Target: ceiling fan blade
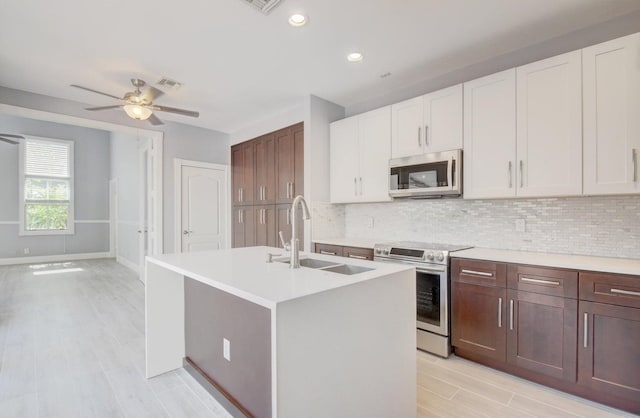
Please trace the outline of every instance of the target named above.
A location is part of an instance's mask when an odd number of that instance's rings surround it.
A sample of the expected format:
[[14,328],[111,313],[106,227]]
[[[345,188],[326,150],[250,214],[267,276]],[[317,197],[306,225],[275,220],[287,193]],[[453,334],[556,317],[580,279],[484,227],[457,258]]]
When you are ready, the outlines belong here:
[[150,86],[143,92],[142,97],[148,100],[148,104],[152,102],[159,97],[164,96],[164,92],[154,87]]
[[159,125],[164,125],[164,124],[158,117],[153,114],[147,119],[152,125],[156,126]]
[[0,136],[10,138],[20,139],[24,139],[26,138],[22,135],[10,134],[0,133]]
[[121,105],[111,105],[109,106],[103,106],[99,107],[85,108],[85,110],[93,111],[97,111],[111,109],[120,108],[123,106]]
[[0,135],[0,141],[2,141],[11,144],[15,145],[19,144],[19,142],[2,135]]
[[182,109],[165,106],[153,105],[148,107],[152,109],[159,111],[174,113],[182,115],[187,116],[198,118],[199,116],[199,112]]
[[89,88],[78,85],[72,84],[69,86],[81,89],[95,93],[103,95],[120,100],[123,100],[123,98],[113,95],[99,91]]

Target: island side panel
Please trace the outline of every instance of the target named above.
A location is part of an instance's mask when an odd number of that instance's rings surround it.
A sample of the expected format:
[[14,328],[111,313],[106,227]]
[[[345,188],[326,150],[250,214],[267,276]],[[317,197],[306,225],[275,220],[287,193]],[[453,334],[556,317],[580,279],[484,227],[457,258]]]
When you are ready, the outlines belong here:
[[416,415],[416,302],[415,271],[407,270],[402,272],[278,304],[277,309],[277,398],[278,418],[315,417],[408,417]]
[[[239,403],[245,409],[256,417],[272,417],[271,392],[271,310],[197,281],[186,277],[184,283],[186,356]],[[224,358],[223,339],[230,341],[230,361]]]
[[145,288],[145,327],[146,349],[146,377],[149,378],[182,367],[182,362],[185,354],[184,321],[184,276],[148,261],[145,264],[146,283]]

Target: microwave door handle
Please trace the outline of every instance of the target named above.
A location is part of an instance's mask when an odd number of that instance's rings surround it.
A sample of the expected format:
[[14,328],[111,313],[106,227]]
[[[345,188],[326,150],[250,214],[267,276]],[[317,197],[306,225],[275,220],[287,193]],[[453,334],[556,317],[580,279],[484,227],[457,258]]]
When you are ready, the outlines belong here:
[[452,190],[453,190],[453,160],[454,162],[453,157],[450,156],[448,161],[447,180],[448,188]]

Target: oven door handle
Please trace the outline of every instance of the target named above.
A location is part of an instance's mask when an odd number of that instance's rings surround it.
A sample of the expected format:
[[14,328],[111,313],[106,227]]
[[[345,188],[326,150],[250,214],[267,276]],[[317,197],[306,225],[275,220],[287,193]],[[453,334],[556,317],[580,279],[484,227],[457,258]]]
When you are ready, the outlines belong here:
[[433,273],[444,273],[446,272],[445,268],[429,267],[419,266],[421,267],[416,267],[416,271],[418,272]]

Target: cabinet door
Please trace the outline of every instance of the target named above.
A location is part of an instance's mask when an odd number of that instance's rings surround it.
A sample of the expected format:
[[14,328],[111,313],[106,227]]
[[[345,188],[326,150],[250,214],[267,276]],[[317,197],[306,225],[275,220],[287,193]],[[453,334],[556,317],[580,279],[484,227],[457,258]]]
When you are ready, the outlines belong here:
[[359,169],[358,184],[359,200],[365,202],[371,202],[390,201],[389,190],[389,172],[388,168],[391,151],[391,107],[387,106],[358,116],[359,152],[352,156],[352,161],[359,158]]
[[506,355],[506,289],[468,284],[454,281],[452,285],[452,346],[499,361],[505,361]]
[[423,97],[418,97],[395,104],[391,106],[392,118],[392,158],[404,157],[423,153],[424,139],[423,116]]
[[255,211],[253,206],[235,206],[233,209],[233,248],[246,247],[255,245],[255,230],[254,213]]
[[242,145],[240,144],[231,147],[232,185],[232,204],[235,205],[242,204],[242,196],[241,196],[243,185],[243,176],[244,172],[243,159],[243,154]]
[[524,197],[578,195],[582,193],[582,146],[581,51],[575,51],[517,68],[517,181],[517,195]]
[[516,75],[515,68],[465,83],[464,92],[464,199],[514,197],[516,192],[515,184],[516,144]]
[[276,247],[276,211],[274,205],[255,206],[254,218],[256,234],[255,235],[255,245],[260,246],[269,246]]
[[345,203],[358,201],[359,195],[358,181],[359,173],[359,159],[358,155],[359,151],[358,138],[358,117],[351,117],[334,122],[330,126],[330,197],[331,203]]
[[240,193],[241,199],[239,204],[248,205],[253,204],[254,200],[255,180],[254,176],[255,172],[254,143],[255,142],[251,141],[246,143],[241,144],[242,152],[242,189]]
[[584,129],[584,194],[607,194],[640,193],[638,160],[640,149],[640,97],[640,33],[638,33],[583,49],[582,56],[583,61]]
[[275,188],[275,140],[273,134],[267,134],[254,142],[255,173],[254,202],[261,204],[275,203]]
[[[279,237],[279,232],[282,232],[285,243],[290,243],[292,230],[291,219],[291,205],[287,204],[281,204],[276,207],[276,246],[282,249],[282,244]],[[300,250],[304,250],[304,230],[302,222],[297,229],[297,237],[299,241]],[[298,219],[302,219],[302,210],[299,206],[297,210],[298,214]]]
[[596,391],[617,396],[633,402],[632,409],[636,412],[640,412],[640,348],[638,344],[640,340],[640,309],[583,301],[579,301],[578,384],[588,387]]
[[342,248],[342,256],[349,258],[359,259],[366,260],[373,260],[374,254],[373,249],[369,248],[353,247],[348,247],[346,246]]
[[291,202],[296,195],[304,195],[304,126],[302,122],[292,127],[292,133],[294,144],[294,174],[291,187]]
[[462,84],[427,94],[423,98],[423,108],[424,114],[423,118],[424,128],[424,152],[436,152],[457,149],[461,149],[463,145],[463,103]]
[[508,305],[507,324],[507,361],[513,365],[539,373],[572,382],[576,382],[577,316],[577,300],[573,299],[508,289],[507,294]]

